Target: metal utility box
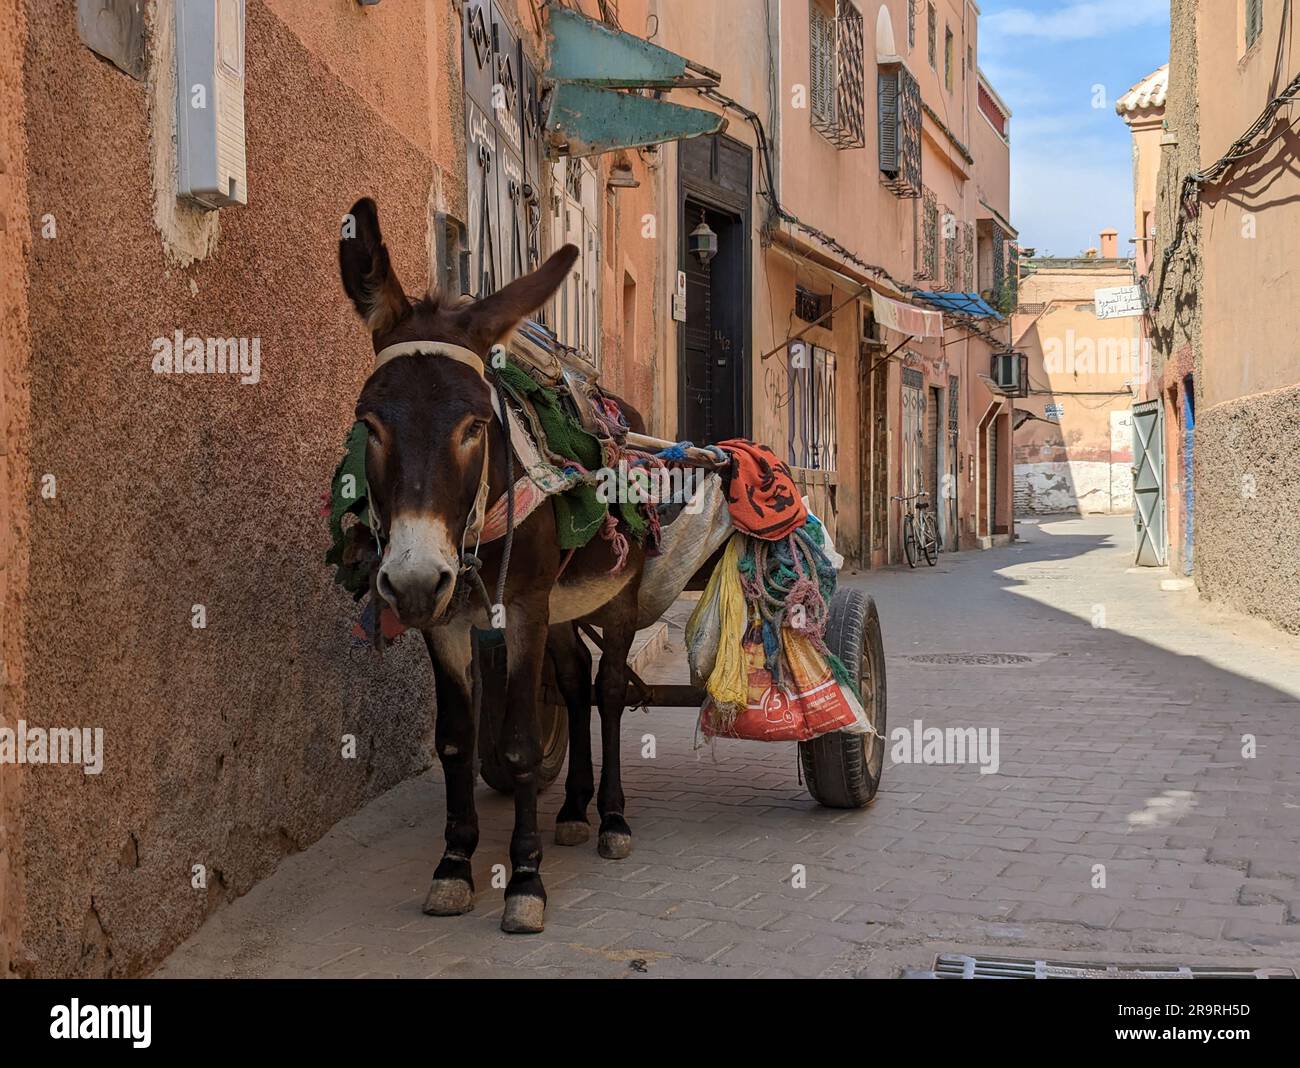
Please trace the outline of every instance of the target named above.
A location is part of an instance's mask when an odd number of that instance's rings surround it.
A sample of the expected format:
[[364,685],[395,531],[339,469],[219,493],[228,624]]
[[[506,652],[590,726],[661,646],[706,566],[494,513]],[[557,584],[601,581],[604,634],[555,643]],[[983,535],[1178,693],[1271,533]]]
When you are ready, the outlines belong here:
[[178,193],[209,209],[247,202],[244,105],[245,0],[177,0],[175,24],[177,67],[177,139]]

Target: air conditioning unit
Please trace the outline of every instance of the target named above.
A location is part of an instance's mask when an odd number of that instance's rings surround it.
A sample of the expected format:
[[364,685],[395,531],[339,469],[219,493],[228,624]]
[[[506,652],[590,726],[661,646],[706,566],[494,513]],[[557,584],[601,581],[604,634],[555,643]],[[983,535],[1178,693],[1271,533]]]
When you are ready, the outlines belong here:
[[1028,396],[1028,356],[1012,351],[992,354],[990,375],[1000,390],[1009,395],[1023,397]]

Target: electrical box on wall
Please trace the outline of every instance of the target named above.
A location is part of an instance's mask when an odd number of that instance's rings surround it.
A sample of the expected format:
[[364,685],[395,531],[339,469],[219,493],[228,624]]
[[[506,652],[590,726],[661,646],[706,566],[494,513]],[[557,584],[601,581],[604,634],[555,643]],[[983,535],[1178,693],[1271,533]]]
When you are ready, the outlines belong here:
[[209,209],[247,202],[244,105],[245,54],[245,0],[177,0],[175,21],[177,68],[177,137],[178,193]]

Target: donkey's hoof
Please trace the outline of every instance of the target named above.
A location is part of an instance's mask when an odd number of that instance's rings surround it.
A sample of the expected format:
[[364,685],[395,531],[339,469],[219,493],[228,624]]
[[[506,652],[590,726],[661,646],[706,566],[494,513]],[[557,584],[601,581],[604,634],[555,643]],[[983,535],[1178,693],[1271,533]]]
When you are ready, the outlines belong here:
[[473,890],[468,883],[460,879],[444,879],[433,879],[430,890],[423,906],[423,912],[428,915],[439,916],[449,916],[465,914],[471,911],[474,905]]
[[598,854],[605,859],[618,860],[627,858],[632,853],[632,835],[625,833],[610,831],[606,831],[599,834],[598,845]]
[[584,821],[566,821],[555,824],[555,841],[557,845],[566,846],[575,846],[583,844],[589,840],[591,832],[590,825]]
[[500,929],[507,933],[541,933],[544,929],[545,899],[533,896],[520,894],[506,898]]

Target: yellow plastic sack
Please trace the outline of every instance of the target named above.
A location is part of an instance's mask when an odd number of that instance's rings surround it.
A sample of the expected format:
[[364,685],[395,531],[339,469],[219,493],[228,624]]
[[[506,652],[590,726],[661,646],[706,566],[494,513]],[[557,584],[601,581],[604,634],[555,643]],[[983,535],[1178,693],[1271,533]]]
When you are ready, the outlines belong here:
[[743,535],[737,532],[731,538],[721,560],[714,570],[700,600],[687,623],[686,639],[693,679],[706,680],[705,687],[713,702],[723,708],[743,708],[748,698],[748,672],[743,642],[746,626],[747,610],[738,570],[739,560],[744,546]]

